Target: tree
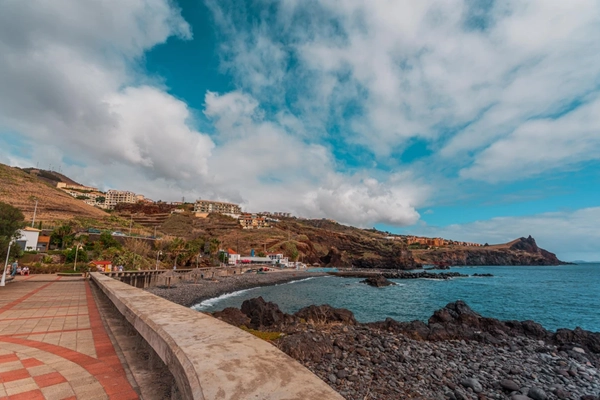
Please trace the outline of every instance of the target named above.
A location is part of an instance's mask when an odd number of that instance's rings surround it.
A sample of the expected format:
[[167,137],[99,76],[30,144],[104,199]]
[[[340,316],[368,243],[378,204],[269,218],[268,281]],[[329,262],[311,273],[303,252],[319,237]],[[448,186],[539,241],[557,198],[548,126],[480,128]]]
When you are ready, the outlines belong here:
[[121,248],[121,246],[120,242],[113,237],[110,232],[106,232],[101,233],[101,234],[98,241],[101,245],[103,249],[107,249],[113,247],[117,248]]
[[55,229],[51,234],[51,242],[62,249],[66,246],[70,245],[74,238],[74,228],[72,224],[66,224],[62,225]]
[[96,203],[103,204],[105,203],[106,198],[103,196],[99,196],[97,197],[96,198]]
[[[18,209],[6,203],[0,202],[0,255],[5,256],[8,249],[9,244],[12,240],[17,238],[18,231],[25,226],[24,217],[23,213]],[[15,252],[17,249],[15,245]]]

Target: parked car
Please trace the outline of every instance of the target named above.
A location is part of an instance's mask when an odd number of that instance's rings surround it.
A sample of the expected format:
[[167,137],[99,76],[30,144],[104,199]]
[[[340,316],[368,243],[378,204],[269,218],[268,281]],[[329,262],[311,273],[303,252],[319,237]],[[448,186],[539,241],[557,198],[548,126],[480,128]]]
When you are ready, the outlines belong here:
[[101,232],[101,230],[96,228],[88,228],[87,232],[89,233],[100,234]]
[[113,233],[112,231],[112,236],[127,236],[123,233],[118,231],[114,231]]

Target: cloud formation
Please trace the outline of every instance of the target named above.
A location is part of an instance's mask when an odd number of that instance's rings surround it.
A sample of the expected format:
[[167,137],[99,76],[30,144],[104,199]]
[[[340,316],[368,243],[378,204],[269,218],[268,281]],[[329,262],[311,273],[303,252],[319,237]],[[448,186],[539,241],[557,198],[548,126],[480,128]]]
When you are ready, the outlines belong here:
[[[239,202],[249,211],[275,210],[311,217],[327,217],[359,226],[413,224],[419,219],[418,208],[431,205],[437,187],[459,187],[467,181],[506,182],[579,167],[600,155],[600,110],[597,89],[600,78],[600,5],[595,0],[576,0],[562,3],[534,0],[530,2],[461,0],[386,1],[348,0],[206,0],[217,26],[222,69],[232,76],[236,90],[226,93],[206,92],[203,110],[192,110],[158,80],[145,74],[141,61],[146,52],[170,38],[193,40],[193,31],[171,0],[38,1],[6,3],[0,16],[0,126],[1,138],[0,161],[23,166],[67,163],[64,172],[87,184],[133,190],[161,200],[208,198]],[[417,142],[428,150],[416,162],[405,162],[402,154]],[[210,133],[198,130],[197,116],[213,124]]]
[[[514,180],[598,158],[600,123],[576,108],[596,101],[589,91],[596,91],[600,76],[600,43],[595,39],[600,33],[600,5],[592,0],[557,3],[540,0],[525,3],[469,0],[379,1],[355,0],[342,2],[331,0],[268,2],[260,17],[246,18],[260,2],[208,0],[227,40],[223,50],[226,66],[260,102],[289,108],[311,129],[331,132],[331,125],[337,126],[336,139],[347,145],[360,145],[382,164],[394,164],[390,158],[406,149],[413,139],[424,140],[435,153],[433,160],[453,167],[461,177],[487,181]],[[509,156],[510,169],[500,166],[502,155],[514,148],[523,156]],[[528,174],[515,176],[513,172],[524,168]],[[524,148],[535,154],[528,160]],[[585,152],[580,149],[584,142],[588,146]]]
[[[26,166],[38,163],[43,167],[64,164],[63,172],[86,184],[137,191],[155,199],[174,200],[184,196],[189,200],[201,197],[240,202],[249,210],[280,210],[313,217],[335,217],[344,222],[367,225],[381,221],[399,224],[413,223],[419,218],[415,208],[424,189],[400,190],[386,186],[399,180],[394,177],[372,178],[365,174],[343,174],[336,171],[336,160],[327,146],[302,136],[303,123],[283,109],[274,118],[267,116],[262,103],[246,90],[220,94],[206,93],[204,114],[215,126],[211,136],[196,129],[194,113],[185,102],[172,96],[164,86],[144,74],[140,62],[145,52],[175,35],[182,40],[192,40],[192,31],[170,0],[128,0],[116,2],[84,2],[63,0],[55,2],[20,3],[12,2],[4,6],[0,21],[0,131],[16,132],[19,151],[14,151],[15,143],[4,142],[14,150],[0,152],[0,158],[7,163]],[[271,49],[265,48],[263,56],[272,56]]]

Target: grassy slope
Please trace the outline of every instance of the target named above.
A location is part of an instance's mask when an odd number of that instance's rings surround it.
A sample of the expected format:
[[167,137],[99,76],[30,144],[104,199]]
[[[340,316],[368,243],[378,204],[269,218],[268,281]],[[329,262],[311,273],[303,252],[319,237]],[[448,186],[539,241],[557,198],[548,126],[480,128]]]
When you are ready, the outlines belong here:
[[68,220],[77,217],[100,219],[104,218],[108,215],[104,211],[88,205],[53,187],[34,176],[28,174],[19,169],[0,164],[0,201],[10,204],[18,208],[24,213],[27,220],[32,218],[35,202],[33,198],[38,198],[38,207],[36,217],[36,221],[45,221]]

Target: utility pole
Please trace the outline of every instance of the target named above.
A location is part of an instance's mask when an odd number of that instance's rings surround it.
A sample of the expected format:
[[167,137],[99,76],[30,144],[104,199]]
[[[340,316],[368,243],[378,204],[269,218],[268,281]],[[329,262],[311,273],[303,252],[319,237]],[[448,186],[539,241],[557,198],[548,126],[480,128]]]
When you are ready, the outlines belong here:
[[130,221],[129,232],[129,236],[131,236],[132,225],[133,219],[132,220],[133,216],[133,213],[131,213],[130,217],[131,217]]
[[36,199],[35,198],[35,203],[33,217],[31,225],[31,227],[34,227],[36,215],[37,209],[38,200]]

